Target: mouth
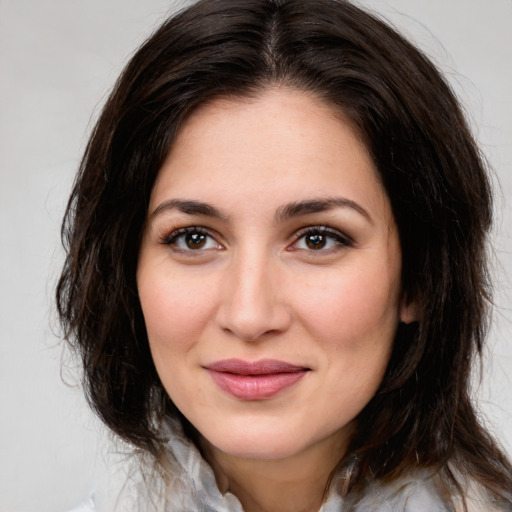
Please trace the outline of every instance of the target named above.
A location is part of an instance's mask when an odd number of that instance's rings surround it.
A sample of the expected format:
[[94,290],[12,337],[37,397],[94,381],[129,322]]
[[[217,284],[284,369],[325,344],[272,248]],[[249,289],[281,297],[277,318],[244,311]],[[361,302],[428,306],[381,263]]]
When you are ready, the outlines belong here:
[[283,361],[266,359],[254,362],[250,362],[237,359],[229,359],[215,362],[205,367],[216,384],[226,393],[238,399],[251,401],[264,400],[272,397],[296,383],[309,372],[310,368],[294,365]]

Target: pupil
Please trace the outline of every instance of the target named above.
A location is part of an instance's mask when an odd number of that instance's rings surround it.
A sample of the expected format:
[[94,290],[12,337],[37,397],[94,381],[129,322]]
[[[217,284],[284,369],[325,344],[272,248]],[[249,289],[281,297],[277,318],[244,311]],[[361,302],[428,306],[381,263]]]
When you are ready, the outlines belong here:
[[192,233],[186,235],[186,242],[187,246],[191,249],[196,249],[200,248],[204,246],[206,241],[206,237],[204,234],[198,233]]
[[321,234],[312,234],[307,236],[306,241],[307,244],[309,248],[314,249],[320,249],[324,247],[326,243],[325,237]]

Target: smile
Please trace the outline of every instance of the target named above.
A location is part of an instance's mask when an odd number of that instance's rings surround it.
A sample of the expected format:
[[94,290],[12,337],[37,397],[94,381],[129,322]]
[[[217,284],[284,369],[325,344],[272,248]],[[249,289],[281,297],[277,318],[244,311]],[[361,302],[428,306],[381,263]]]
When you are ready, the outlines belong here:
[[310,369],[276,360],[263,360],[255,362],[248,362],[236,359],[229,359],[216,362],[205,367],[212,377],[214,381],[223,391],[240,400],[256,401],[270,398],[299,381]]

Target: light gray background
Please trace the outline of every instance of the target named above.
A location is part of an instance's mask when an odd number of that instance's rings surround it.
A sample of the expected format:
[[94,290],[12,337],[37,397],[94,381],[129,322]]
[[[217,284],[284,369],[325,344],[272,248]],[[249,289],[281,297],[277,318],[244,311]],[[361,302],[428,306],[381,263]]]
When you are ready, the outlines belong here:
[[[54,333],[55,317],[52,307],[53,288],[63,256],[59,242],[60,222],[69,189],[90,129],[102,103],[127,58],[178,2],[155,0],[0,0],[0,512],[53,512],[66,509],[83,499],[104,475],[104,453],[109,449],[106,434],[87,408],[79,389],[65,385],[61,378],[62,347]],[[478,390],[481,406],[493,429],[510,452],[512,447],[512,324],[512,146],[512,0],[363,0],[359,2],[381,13],[412,37],[445,71],[466,106],[476,134],[499,179],[500,189],[496,211],[495,248],[496,304],[491,341],[494,357],[487,357],[483,382]],[[69,360],[63,372],[65,382],[76,382]]]

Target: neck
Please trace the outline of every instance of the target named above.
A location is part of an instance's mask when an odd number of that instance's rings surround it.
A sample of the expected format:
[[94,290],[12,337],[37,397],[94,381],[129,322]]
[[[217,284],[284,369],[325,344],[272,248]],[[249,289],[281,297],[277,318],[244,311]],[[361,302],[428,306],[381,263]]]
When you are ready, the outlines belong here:
[[202,437],[200,444],[205,457],[212,467],[221,492],[231,491],[238,498],[246,512],[316,512],[321,507],[331,475],[346,450],[346,443],[334,436],[289,457],[282,459],[249,459],[233,456],[219,450]]

